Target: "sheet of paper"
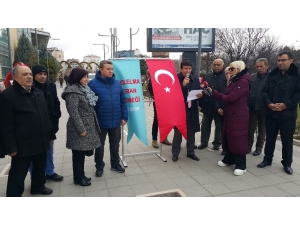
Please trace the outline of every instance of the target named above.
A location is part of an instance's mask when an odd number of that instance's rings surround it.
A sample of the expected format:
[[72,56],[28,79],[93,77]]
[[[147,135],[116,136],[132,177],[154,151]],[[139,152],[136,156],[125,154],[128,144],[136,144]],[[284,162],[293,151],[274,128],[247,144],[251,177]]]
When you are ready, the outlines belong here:
[[203,90],[191,90],[189,93],[188,97],[187,98],[187,102],[198,98],[197,97],[196,95],[202,93]]

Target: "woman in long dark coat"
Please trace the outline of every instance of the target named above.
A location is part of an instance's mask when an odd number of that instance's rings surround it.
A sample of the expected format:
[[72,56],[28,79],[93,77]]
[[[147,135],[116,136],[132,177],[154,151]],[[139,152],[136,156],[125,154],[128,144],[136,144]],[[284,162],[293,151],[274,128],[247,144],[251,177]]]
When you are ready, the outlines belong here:
[[67,110],[70,116],[67,123],[67,140],[66,147],[72,150],[72,157],[73,169],[74,183],[83,186],[87,186],[91,185],[91,178],[86,178],[84,171],[84,165],[85,155],[90,156],[93,154],[93,150],[101,146],[100,141],[100,129],[94,107],[96,104],[98,98],[92,90],[88,86],[88,73],[86,70],[79,68],[74,68],[71,73],[68,80],[69,85],[67,86],[62,94],[62,98],[66,101]]
[[249,113],[247,104],[249,92],[249,88],[250,76],[246,67],[243,61],[235,61],[230,64],[229,72],[230,78],[226,90],[224,94],[217,92],[219,91],[209,89],[212,93],[213,97],[226,103],[225,111],[224,116],[224,122],[222,136],[222,147],[227,150],[223,160],[218,162],[218,165],[221,166],[235,165],[234,175],[243,175],[246,171],[246,157],[248,137]]

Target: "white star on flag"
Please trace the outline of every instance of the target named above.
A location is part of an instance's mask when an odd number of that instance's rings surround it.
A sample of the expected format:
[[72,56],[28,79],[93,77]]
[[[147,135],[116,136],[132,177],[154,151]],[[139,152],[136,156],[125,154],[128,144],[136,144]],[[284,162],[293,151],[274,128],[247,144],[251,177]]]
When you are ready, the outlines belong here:
[[165,92],[170,92],[170,88],[167,87],[163,89],[167,91]]

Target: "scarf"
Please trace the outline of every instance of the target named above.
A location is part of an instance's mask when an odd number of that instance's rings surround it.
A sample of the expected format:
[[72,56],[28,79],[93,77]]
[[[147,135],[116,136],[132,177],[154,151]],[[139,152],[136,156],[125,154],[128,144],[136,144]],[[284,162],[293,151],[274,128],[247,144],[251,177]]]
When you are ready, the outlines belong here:
[[78,85],[79,89],[84,93],[85,93],[90,105],[93,106],[95,106],[98,99],[98,95],[97,97],[94,92],[90,89],[88,85],[82,86],[83,85]]

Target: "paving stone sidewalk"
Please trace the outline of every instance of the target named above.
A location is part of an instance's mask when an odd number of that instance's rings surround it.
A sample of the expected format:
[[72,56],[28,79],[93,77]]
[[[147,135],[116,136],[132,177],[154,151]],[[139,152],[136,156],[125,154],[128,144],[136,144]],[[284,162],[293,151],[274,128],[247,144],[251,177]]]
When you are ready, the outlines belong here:
[[[64,102],[60,97],[62,112],[62,117],[59,124],[60,128],[54,146],[54,159],[56,172],[64,176],[64,180],[61,182],[47,181],[46,186],[53,189],[53,194],[48,197],[117,197],[134,196],[175,189],[180,189],[189,197],[205,197],[209,196],[216,197],[261,197],[268,196],[272,197],[291,196],[300,196],[300,147],[294,145],[294,160],[292,167],[294,171],[294,175],[289,175],[284,172],[280,162],[281,160],[281,142],[277,141],[273,165],[260,170],[256,165],[262,161],[263,155],[257,156],[247,155],[247,172],[242,176],[233,176],[234,166],[222,167],[217,166],[217,162],[223,158],[220,154],[222,150],[214,151],[209,148],[202,150],[194,150],[201,161],[194,161],[186,157],[185,139],[182,144],[182,151],[177,162],[171,161],[172,155],[170,146],[163,145],[163,156],[168,160],[164,163],[156,154],[144,156],[129,157],[125,159],[128,166],[124,174],[117,173],[110,170],[108,142],[106,142],[104,160],[106,164],[103,176],[99,178],[95,176],[95,169],[93,157],[86,157],[85,170],[87,176],[92,178],[92,185],[88,187],[83,187],[73,184],[72,158],[71,150],[65,148],[66,138],[66,125],[68,114]],[[145,103],[148,136],[149,146],[146,146],[134,136],[129,144],[126,144],[127,137],[125,134],[125,154],[142,152],[155,151],[151,145],[151,130],[153,118],[153,106]],[[6,189],[7,175],[0,177],[0,196],[4,198]],[[30,176],[26,176],[24,197],[33,197],[30,193]],[[10,162],[10,156],[0,160],[0,174]],[[196,141],[199,146],[200,142],[200,133],[196,133]],[[63,89],[57,85],[58,95],[60,96]],[[213,126],[209,147],[212,147],[211,142],[213,138],[214,127]],[[169,135],[170,142],[173,136],[173,130]],[[41,197],[41,195],[35,195],[35,197]]]

